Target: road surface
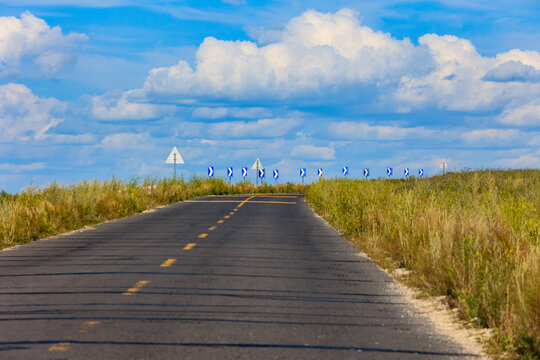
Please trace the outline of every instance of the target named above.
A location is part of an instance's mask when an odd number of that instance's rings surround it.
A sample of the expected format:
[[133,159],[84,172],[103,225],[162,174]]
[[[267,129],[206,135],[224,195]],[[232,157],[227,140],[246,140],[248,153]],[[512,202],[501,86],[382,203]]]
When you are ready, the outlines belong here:
[[471,357],[444,336],[436,333],[400,295],[391,279],[312,212],[301,195],[208,197],[175,204],[152,211],[69,234],[42,240],[0,253],[0,358],[5,359],[369,359],[462,359]]

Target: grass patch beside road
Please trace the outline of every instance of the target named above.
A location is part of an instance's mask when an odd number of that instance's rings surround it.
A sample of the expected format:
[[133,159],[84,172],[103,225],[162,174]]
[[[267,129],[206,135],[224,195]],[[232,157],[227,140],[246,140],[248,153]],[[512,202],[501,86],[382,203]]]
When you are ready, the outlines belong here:
[[312,185],[307,191],[307,200],[315,210],[355,244],[386,268],[403,268],[411,270],[411,282],[432,294],[449,296],[450,305],[458,308],[462,317],[482,327],[495,328],[497,334],[493,339],[498,350],[505,350],[522,358],[540,359],[540,170],[511,171],[484,171],[453,173],[427,179],[385,180],[322,180]]
[[32,187],[18,194],[0,193],[0,249],[73,230],[94,224],[131,215],[163,205],[201,196],[212,195],[295,192],[304,192],[305,186],[289,184],[255,186],[251,183],[229,184],[221,179],[210,179],[193,177],[189,180],[153,179],[125,181],[120,180],[84,182],[74,185],[59,185],[54,183],[44,188]]

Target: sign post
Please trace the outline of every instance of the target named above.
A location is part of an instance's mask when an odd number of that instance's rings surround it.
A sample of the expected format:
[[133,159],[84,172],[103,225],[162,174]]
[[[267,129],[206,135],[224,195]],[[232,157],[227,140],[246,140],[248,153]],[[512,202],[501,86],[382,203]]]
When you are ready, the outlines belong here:
[[387,174],[390,178],[391,177],[393,173],[393,169],[390,167],[388,167],[387,170]]
[[300,176],[302,180],[302,184],[304,184],[304,180],[306,175],[306,169],[304,168],[300,168]]
[[318,170],[318,177],[319,179],[322,178],[323,174],[323,170],[324,169],[320,168]]
[[229,179],[229,182],[230,184],[233,176],[233,167],[228,167],[227,170],[227,175]]
[[349,173],[349,168],[347,166],[343,166],[342,169],[342,175],[346,177]]
[[264,177],[264,172],[264,170],[262,174],[263,176],[259,176],[261,175],[260,170],[263,169],[263,166],[258,157],[255,162],[252,166],[251,169],[256,170],[257,174],[256,183],[257,186],[259,177]]
[[447,160],[443,160],[441,166],[439,167],[443,169],[443,174],[444,176],[447,169],[448,169],[448,165],[446,161]]
[[370,172],[368,168],[364,168],[363,170],[363,174],[366,179],[369,177]]
[[242,170],[242,174],[244,182],[245,181],[247,176],[248,176],[248,169],[247,167],[243,167]]
[[279,175],[279,170],[275,169],[274,171],[273,169],[273,176],[275,180],[276,185],[278,183]]
[[183,164],[184,162],[175,145],[172,150],[165,162],[167,164],[174,164],[174,181],[176,181],[176,164]]

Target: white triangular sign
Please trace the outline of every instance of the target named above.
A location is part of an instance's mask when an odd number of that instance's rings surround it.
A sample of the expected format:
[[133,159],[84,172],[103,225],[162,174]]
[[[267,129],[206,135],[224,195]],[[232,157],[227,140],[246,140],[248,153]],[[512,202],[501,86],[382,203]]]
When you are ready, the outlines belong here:
[[176,158],[176,164],[183,164],[184,162],[179,152],[176,147],[173,147],[173,148],[167,159],[165,163],[168,164],[174,164]]
[[256,170],[259,169],[263,169],[263,166],[258,157],[255,162],[251,168],[252,169]]
[[443,169],[448,168],[448,166],[446,160],[443,160],[441,166],[439,167]]

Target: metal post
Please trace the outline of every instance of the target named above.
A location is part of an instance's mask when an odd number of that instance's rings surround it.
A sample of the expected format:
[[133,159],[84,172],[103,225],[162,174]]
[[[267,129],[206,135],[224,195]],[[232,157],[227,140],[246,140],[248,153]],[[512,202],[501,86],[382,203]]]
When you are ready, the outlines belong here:
[[174,180],[176,183],[176,152],[174,155]]
[[258,186],[258,182],[259,176],[260,175],[259,172],[259,165],[257,161],[257,165],[256,180],[256,186]]

